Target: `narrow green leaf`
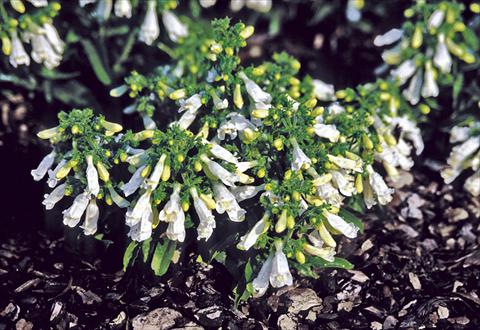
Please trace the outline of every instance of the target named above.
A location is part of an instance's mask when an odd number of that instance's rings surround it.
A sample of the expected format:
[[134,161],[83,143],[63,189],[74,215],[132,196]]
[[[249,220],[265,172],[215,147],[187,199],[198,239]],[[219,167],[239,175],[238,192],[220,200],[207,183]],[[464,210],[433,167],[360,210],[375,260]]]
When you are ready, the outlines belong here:
[[133,254],[134,249],[136,248],[137,244],[135,241],[132,241],[127,247],[124,254],[123,261],[123,270],[125,271],[129,264]]
[[151,238],[150,238],[146,240],[142,243],[143,261],[144,262],[146,262],[147,261],[150,249]]
[[155,275],[160,276],[164,275],[168,270],[174,252],[176,247],[176,241],[165,240],[163,244],[157,244],[153,257],[151,264],[151,267],[155,274]]
[[318,257],[311,257],[311,263],[314,267],[323,268],[336,268],[349,269],[353,269],[353,264],[351,264],[348,260],[341,258],[336,257],[335,256],[334,261],[330,262]]
[[87,56],[98,79],[105,85],[110,85],[112,81],[99,55],[92,42],[88,40],[83,40],[81,41]]

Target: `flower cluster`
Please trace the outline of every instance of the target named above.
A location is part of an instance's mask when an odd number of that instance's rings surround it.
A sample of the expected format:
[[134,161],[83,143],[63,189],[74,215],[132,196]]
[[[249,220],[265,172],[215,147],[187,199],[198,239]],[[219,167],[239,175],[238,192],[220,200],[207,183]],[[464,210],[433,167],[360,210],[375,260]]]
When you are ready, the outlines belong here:
[[[16,68],[20,65],[30,65],[31,59],[35,62],[43,65],[48,69],[52,69],[58,66],[61,62],[64,50],[64,43],[61,39],[55,27],[52,25],[53,19],[58,13],[61,7],[58,2],[49,2],[46,0],[28,0],[27,4],[20,0],[9,2],[10,7],[6,8],[4,2],[0,2],[0,17],[1,21],[0,30],[0,37],[2,45],[2,50],[5,55],[9,57],[9,61],[12,66]],[[31,44],[30,56],[25,48],[25,43]]]
[[465,24],[462,15],[465,6],[460,3],[448,1],[432,4],[420,0],[417,4],[405,11],[405,16],[409,20],[399,29],[395,28],[375,38],[374,44],[379,47],[390,47],[383,51],[382,55],[385,65],[379,69],[380,72],[386,70],[389,65],[393,67],[390,72],[391,77],[397,81],[400,86],[408,84],[402,95],[413,105],[417,105],[422,98],[428,99],[439,95],[439,86],[452,86],[458,71],[458,66],[455,59],[467,64],[472,64],[477,60],[478,40],[474,32]]

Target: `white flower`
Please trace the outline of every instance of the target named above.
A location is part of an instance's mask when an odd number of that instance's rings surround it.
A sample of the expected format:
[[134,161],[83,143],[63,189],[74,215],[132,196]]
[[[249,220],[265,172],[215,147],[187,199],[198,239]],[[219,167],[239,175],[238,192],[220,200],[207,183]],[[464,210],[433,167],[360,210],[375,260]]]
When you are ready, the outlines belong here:
[[272,6],[272,0],[246,0],[246,7],[262,13],[266,13],[269,12]]
[[64,159],[62,159],[59,163],[54,169],[53,172],[50,168],[48,171],[48,176],[47,183],[50,188],[54,188],[58,183],[59,180],[56,177],[57,172],[65,165],[67,161]]
[[64,43],[59,36],[58,32],[55,27],[51,24],[50,23],[47,23],[43,24],[42,28],[46,37],[46,38],[53,48],[58,54],[62,54],[64,50],[65,45]]
[[313,83],[314,89],[314,93],[316,98],[322,101],[331,101],[336,99],[335,96],[335,92],[334,87],[332,84],[328,84],[320,80],[314,78]]
[[147,165],[143,165],[137,169],[134,173],[130,179],[128,183],[124,184],[121,188],[121,189],[126,197],[127,197],[134,193],[141,185],[144,181],[144,179],[141,175],[141,173]]
[[433,97],[437,97],[439,93],[439,89],[437,84],[435,80],[434,73],[432,67],[431,62],[427,62],[426,64],[424,78],[424,83],[422,89],[421,94],[424,98]]
[[53,164],[54,163],[56,154],[54,150],[52,152],[45,156],[40,163],[36,169],[31,170],[31,174],[34,180],[36,181],[40,181],[46,175],[47,171],[49,171]]
[[179,215],[174,221],[169,223],[166,232],[166,236],[171,240],[182,242],[184,242],[186,234],[185,229],[184,218],[184,213],[182,212],[180,217]]
[[239,77],[244,81],[246,90],[249,95],[255,103],[259,103],[270,104],[272,100],[272,99],[271,95],[263,91],[256,83],[251,80],[242,72],[240,72]]
[[99,188],[98,174],[97,170],[94,165],[93,162],[93,158],[90,154],[86,157],[87,163],[87,167],[86,172],[88,192],[90,192],[92,195],[97,196],[99,192],[100,186]]
[[336,102],[328,106],[328,110],[329,114],[335,116],[345,112],[345,108],[342,106],[337,102]]
[[371,165],[367,166],[368,178],[368,182],[376,196],[378,201],[381,205],[385,205],[389,203],[393,198],[392,194],[394,193],[394,189],[389,188],[386,184],[381,175],[374,171]]
[[30,58],[26,52],[22,43],[18,37],[17,33],[13,31],[11,39],[12,47],[11,53],[9,59],[10,64],[15,68],[19,65],[30,65]]
[[88,197],[89,193],[87,191],[76,196],[71,207],[63,211],[63,223],[70,227],[74,227],[78,224],[86,209],[89,201]]
[[184,218],[184,213],[181,207],[180,196],[180,191],[181,187],[178,183],[174,187],[173,192],[168,202],[167,202],[162,210],[159,214],[159,220],[167,222],[173,222],[179,217]]
[[94,16],[101,21],[106,21],[109,17],[111,13],[113,3],[112,1],[114,0],[100,0],[95,10],[94,15]]
[[55,188],[50,194],[45,194],[44,197],[42,204],[45,205],[46,210],[54,209],[53,208],[56,203],[60,201],[64,196],[65,192],[66,184],[64,183]]
[[161,176],[164,169],[164,166],[166,158],[166,154],[162,154],[156,164],[150,176],[146,182],[145,182],[147,187],[151,190],[155,190],[158,185],[160,181]]
[[26,0],[29,2],[35,7],[43,7],[48,6],[48,0]]
[[343,200],[344,198],[336,188],[329,182],[323,184],[318,186],[316,192],[317,195],[328,203],[332,205],[332,206],[339,207],[343,204]]
[[241,250],[247,251],[253,246],[254,246],[258,239],[260,235],[264,233],[268,228],[270,224],[268,214],[264,214],[264,215],[253,227],[250,231],[240,238],[240,242],[237,244],[237,248]]
[[98,0],[79,0],[79,3],[81,7],[83,7],[88,4],[94,3]]
[[144,213],[151,209],[151,205],[150,200],[152,191],[146,190],[140,197],[137,201],[133,209],[127,209],[125,221],[127,225],[131,227],[137,225],[141,220]]
[[270,282],[273,287],[277,288],[285,286],[289,286],[293,284],[293,279],[289,269],[288,261],[286,257],[281,248],[277,247],[277,248],[272,261],[272,269],[270,275]]
[[355,190],[354,180],[355,180],[353,176],[348,174],[343,171],[333,171],[331,172],[332,176],[332,181],[336,188],[345,196],[351,196],[355,193],[356,189]]
[[269,256],[265,261],[260,270],[256,278],[253,280],[252,285],[255,292],[254,292],[253,296],[256,297],[260,297],[264,295],[268,288],[270,279],[270,275],[272,271],[273,257],[273,255],[269,255]]
[[180,105],[180,107],[178,110],[179,114],[180,113],[184,111],[190,111],[195,114],[202,105],[201,97],[200,94],[195,94],[186,99],[187,100],[182,99],[179,101]]
[[480,196],[480,171],[477,171],[477,172],[465,180],[464,187],[472,196],[476,197]]
[[290,140],[293,147],[293,153],[292,157],[293,157],[291,165],[292,170],[297,171],[303,168],[304,169],[309,168],[312,162],[301,149],[298,144],[298,143],[295,138],[291,138]]
[[142,118],[143,124],[145,128],[145,129],[152,130],[157,128],[155,121],[149,116],[147,115],[142,114],[141,116]]
[[231,193],[234,195],[237,202],[241,202],[245,200],[250,199],[256,196],[257,194],[265,189],[265,185],[253,186],[247,185],[242,186],[234,187],[230,188]]
[[204,143],[208,144],[210,147],[209,151],[213,156],[217,158],[233,164],[237,164],[238,162],[237,158],[229,151],[218,144],[213,142],[210,142],[204,139]]
[[200,158],[207,166],[208,169],[213,176],[221,181],[226,185],[232,187],[236,184],[234,183],[239,181],[239,180],[238,176],[232,173],[231,173],[225,169],[219,164],[214,161],[210,160],[206,155],[201,155]]
[[215,219],[212,212],[208,208],[204,201],[200,199],[196,190],[192,187],[191,193],[193,200],[195,210],[199,218],[200,222],[197,228],[197,235],[198,233],[197,239],[199,240],[203,238],[207,241],[213,233],[213,229],[217,226],[216,225]]
[[214,6],[217,1],[218,0],[199,0],[200,5],[204,8],[208,8],[212,6]]
[[403,35],[403,30],[395,28],[388,31],[382,35],[376,36],[373,42],[375,46],[380,47],[393,44],[401,39]]
[[395,65],[399,64],[402,59],[402,42],[400,42],[393,47],[389,49],[385,49],[381,54],[381,56],[385,64],[376,69],[375,72],[376,74],[380,74],[384,72],[388,69],[388,65]]
[[258,161],[245,161],[243,162],[239,162],[236,164],[236,168],[238,172],[243,173],[248,170],[258,165]]
[[141,217],[140,221],[135,224],[136,225],[131,226],[128,235],[132,240],[140,242],[145,240],[151,237],[152,232],[153,214],[152,208],[150,203],[148,203]]
[[441,171],[441,175],[445,182],[445,183],[449,184],[454,181],[461,172],[462,171],[464,162],[479,149],[480,145],[480,139],[477,135],[473,137],[471,137],[461,144],[456,146],[453,148],[447,161],[448,167]]
[[[230,10],[234,11],[232,12],[237,12],[241,10],[244,6],[245,4],[245,0],[230,0]],[[210,0],[199,0],[202,1],[212,1]],[[217,1],[215,0],[214,0],[215,2]]]
[[114,8],[114,12],[117,17],[122,17],[131,18],[132,14],[132,6],[130,0],[116,0]]
[[92,199],[91,199],[88,205],[86,210],[86,214],[84,222],[81,228],[84,229],[84,234],[87,235],[94,235],[97,230],[97,224],[99,217],[99,209],[94,198]]
[[217,136],[219,140],[224,140],[226,135],[230,135],[231,139],[235,139],[237,137],[238,131],[243,132],[247,128],[254,130],[256,129],[256,126],[242,115],[235,112],[233,112],[227,115],[227,120],[221,123],[219,128],[217,131]]
[[241,222],[245,220],[246,211],[240,207],[235,197],[222,183],[217,182],[213,184],[213,189],[215,197],[216,203],[216,211],[220,214],[227,212],[230,220],[236,222]]
[[440,9],[436,9],[429,18],[428,23],[428,27],[431,29],[437,29],[443,22],[445,15],[444,11]]
[[454,126],[451,130],[449,142],[451,143],[462,142],[468,139],[469,135],[470,128],[468,127]]
[[436,47],[435,54],[433,60],[433,62],[437,68],[439,68],[442,73],[448,73],[451,71],[452,63],[452,58],[446,46],[445,41],[445,35],[441,33],[438,37],[438,42]]
[[151,45],[158,37],[160,33],[158,18],[156,10],[156,1],[150,0],[148,3],[147,12],[143,22],[141,28],[139,36],[139,40],[144,42],[148,45]]
[[315,134],[319,136],[320,137],[329,139],[330,142],[337,142],[340,136],[340,132],[337,129],[335,125],[330,125],[319,123],[318,123],[314,125]]
[[329,161],[333,162],[333,163],[341,168],[354,171],[357,172],[362,172],[363,161],[359,158],[356,160],[349,159],[341,156],[334,156],[329,154],[328,157]]
[[61,55],[57,54],[50,43],[47,39],[45,35],[41,34],[32,34],[30,32],[26,39],[31,41],[32,47],[31,58],[37,63],[41,64],[43,63],[47,69],[52,69],[59,65],[62,58]]
[[344,235],[349,238],[356,238],[357,236],[358,228],[354,225],[351,223],[346,222],[344,219],[339,216],[324,210],[323,214],[326,218],[329,224],[335,229],[340,232]]
[[365,178],[363,181],[363,199],[367,209],[369,209],[373,206],[377,204],[377,203],[373,190],[372,186],[370,185],[369,178]]
[[357,22],[361,19],[362,15],[361,11],[360,10],[356,4],[357,0],[348,0],[347,5],[346,12],[346,16],[349,22]]
[[187,26],[180,21],[177,16],[170,11],[166,10],[162,14],[162,18],[164,26],[167,30],[170,39],[174,42],[178,42],[182,38],[188,37],[188,30]]
[[419,102],[420,98],[420,93],[422,88],[423,80],[422,76],[422,72],[420,69],[413,77],[410,82],[409,87],[405,90],[403,91],[403,95],[412,105],[416,105]]
[[415,73],[416,69],[415,61],[410,59],[405,61],[401,64],[395,69],[391,70],[391,74],[394,79],[398,81],[400,85],[402,85]]

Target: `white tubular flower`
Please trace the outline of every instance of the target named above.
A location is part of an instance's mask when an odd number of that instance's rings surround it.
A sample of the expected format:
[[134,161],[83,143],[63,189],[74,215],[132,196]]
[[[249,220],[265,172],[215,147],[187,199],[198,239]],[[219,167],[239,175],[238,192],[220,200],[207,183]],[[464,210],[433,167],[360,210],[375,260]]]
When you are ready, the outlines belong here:
[[16,68],[17,68],[18,65],[25,65],[29,66],[30,64],[30,58],[26,52],[24,47],[17,34],[15,30],[11,36],[11,40],[12,48],[11,53],[9,57],[9,61],[12,66]]
[[97,5],[94,15],[98,20],[102,21],[106,21],[109,17],[111,13],[113,4],[113,0],[100,0]]
[[147,115],[143,115],[142,113],[142,118],[143,124],[145,128],[145,129],[152,130],[157,128],[155,121],[149,116]]
[[57,172],[66,164],[66,160],[64,159],[62,159],[58,165],[53,169],[55,170],[48,170],[48,176],[47,183],[50,188],[54,188],[58,183],[59,180],[56,177]]
[[26,0],[29,2],[35,7],[44,7],[48,5],[48,0]]
[[391,70],[391,74],[394,79],[398,81],[400,85],[403,85],[415,72],[417,68],[414,60],[409,59],[409,60],[404,61],[398,68]]
[[202,105],[201,97],[200,94],[194,94],[187,99],[185,100],[183,99],[179,101],[180,105],[180,107],[178,110],[179,113],[190,110],[194,112],[195,113]]
[[334,86],[332,84],[328,84],[320,80],[314,78],[313,83],[314,89],[314,93],[316,98],[322,101],[331,101],[336,99]]
[[424,148],[424,144],[422,136],[420,130],[413,121],[405,117],[397,117],[391,119],[391,123],[400,127],[401,131],[401,137],[404,137],[412,143],[416,150],[416,154],[419,155],[423,152]]
[[462,142],[468,139],[469,135],[470,128],[468,127],[456,126],[451,129],[451,130],[449,142],[452,143]]
[[96,199],[91,199],[87,206],[85,219],[83,224],[80,228],[84,229],[84,234],[87,235],[94,235],[97,230],[97,225],[99,217],[99,209],[96,203]]
[[256,278],[253,280],[252,285],[255,292],[253,294],[254,297],[260,297],[264,295],[268,288],[270,279],[270,275],[272,271],[273,257],[273,255],[269,255],[269,256],[265,261],[260,270]]
[[346,12],[346,16],[349,22],[357,22],[361,19],[362,15],[360,9],[357,4],[356,5],[357,0],[348,0],[347,5]]
[[217,0],[199,0],[200,5],[204,8],[208,8],[214,6],[216,4]]
[[185,219],[184,213],[181,207],[180,194],[181,187],[178,183],[173,187],[173,192],[168,202],[167,202],[162,210],[159,214],[159,220],[166,222],[174,222],[178,217]]
[[328,108],[329,114],[335,116],[340,114],[344,112],[345,112],[345,108],[342,106],[337,102],[336,102],[327,107]]
[[137,224],[131,227],[128,235],[132,240],[140,242],[146,240],[151,237],[152,232],[153,214],[152,208],[150,202],[144,211],[140,220]]
[[236,157],[229,151],[218,144],[210,141],[204,140],[204,143],[208,144],[210,147],[209,151],[213,156],[217,158],[233,164],[238,164],[238,161]]
[[394,28],[381,35],[376,36],[374,40],[374,45],[378,47],[382,47],[388,45],[390,45],[398,41],[402,38],[403,34],[403,30],[395,28]]
[[243,161],[245,162],[240,162],[236,164],[235,163],[238,172],[243,173],[249,169],[250,169],[258,165],[258,161]]
[[445,183],[449,184],[454,181],[463,169],[464,162],[478,150],[480,146],[480,139],[477,135],[477,137],[471,137],[461,144],[456,146],[453,148],[447,161],[448,167],[441,171],[441,175],[445,182]]
[[128,226],[132,227],[138,224],[141,220],[144,213],[151,209],[150,200],[152,191],[146,190],[140,197],[137,201],[133,209],[127,209],[125,221]]
[[[232,12],[237,12],[241,10],[243,8],[245,4],[245,0],[231,0],[230,3],[230,10],[234,11]],[[200,0],[203,1],[209,1],[207,0]]]
[[240,242],[237,244],[237,248],[241,250],[245,251],[249,250],[252,246],[254,246],[258,239],[268,228],[270,224],[268,214],[264,214],[262,218],[258,221],[248,233],[240,238]]
[[156,1],[150,0],[148,4],[146,15],[142,24],[139,36],[139,40],[146,43],[147,45],[151,45],[158,37],[160,33],[158,18],[156,10]]
[[433,29],[437,29],[443,22],[445,15],[444,11],[440,9],[436,9],[429,18],[428,23],[428,28]]
[[185,230],[185,226],[184,222],[185,218],[183,211],[182,210],[181,216],[178,216],[174,221],[169,223],[167,228],[166,233],[167,238],[171,240],[180,242],[184,242],[186,234]]
[[86,6],[87,4],[91,4],[96,2],[98,0],[79,0],[79,5],[82,7]]
[[328,157],[329,161],[333,162],[333,163],[341,168],[348,170],[351,170],[357,172],[362,172],[363,161],[359,158],[356,160],[349,159],[341,156],[334,156],[329,154]]
[[328,139],[331,142],[337,142],[340,136],[340,132],[337,129],[335,125],[330,125],[319,123],[318,123],[314,125],[315,134],[320,137]]
[[270,104],[272,100],[272,99],[271,95],[263,91],[256,83],[251,80],[242,72],[240,72],[239,77],[244,81],[246,90],[249,95],[254,102],[255,103],[259,103]]
[[130,0],[116,0],[114,8],[114,12],[117,17],[122,17],[131,18],[132,14],[132,6]]
[[332,176],[332,181],[336,188],[345,196],[352,196],[355,192],[356,191],[354,181],[356,180],[353,176],[346,173],[342,171],[333,171],[331,172]]
[[56,203],[60,201],[64,196],[65,192],[66,185],[65,183],[61,185],[60,185],[53,190],[50,194],[46,194],[44,195],[44,199],[42,202],[43,206],[44,204],[46,209],[47,210],[53,209]]
[[385,49],[381,54],[381,56],[386,65],[384,65],[376,69],[375,72],[384,72],[388,69],[388,65],[395,65],[399,64],[402,59],[401,54],[402,56],[402,43],[400,42],[393,47],[389,49]]
[[183,130],[187,130],[196,118],[198,112],[190,109],[183,113],[183,114],[178,121],[172,123],[170,126],[177,125]]
[[425,67],[424,82],[422,89],[421,94],[424,98],[433,97],[437,97],[439,93],[439,89],[437,84],[435,80],[434,74],[431,62],[427,62]]
[[246,7],[254,10],[258,12],[264,13],[268,13],[271,9],[272,5],[272,0],[246,0]]
[[392,194],[394,193],[394,189],[389,188],[386,184],[381,175],[374,171],[371,165],[367,166],[368,177],[369,183],[378,200],[381,205],[385,205],[389,203],[393,198]]
[[98,177],[98,173],[93,163],[93,158],[90,154],[86,157],[87,163],[86,175],[87,179],[87,191],[93,195],[96,196],[98,195],[100,189]]
[[291,138],[290,141],[293,147],[292,157],[292,161],[291,166],[292,170],[297,171],[301,169],[308,169],[312,163],[310,159],[303,151],[299,146],[299,145],[295,138]]
[[216,162],[211,160],[205,155],[201,155],[200,158],[207,166],[208,169],[213,176],[224,183],[226,185],[230,187],[236,186],[235,185],[235,183],[239,181],[239,180],[238,176],[232,173],[231,173],[225,169],[219,164]]
[[433,62],[438,69],[443,73],[448,73],[451,71],[452,63],[452,58],[445,43],[445,35],[441,33],[438,37],[438,42],[436,47],[435,54],[433,60]]
[[324,246],[324,243],[319,236],[317,231],[312,234],[308,235],[309,240],[311,241],[313,245],[309,244],[308,243],[304,245],[304,251],[308,254],[319,257],[329,262],[333,262],[335,258],[335,249],[328,246]]
[[415,105],[419,102],[420,98],[420,93],[422,89],[423,80],[422,76],[422,72],[420,69],[413,77],[410,82],[409,87],[405,90],[402,93],[406,100],[407,99],[410,103],[410,104]]
[[61,39],[56,29],[53,25],[49,23],[44,23],[46,24],[43,24],[42,28],[45,34],[46,38],[53,48],[58,54],[62,54],[64,50],[65,45],[63,41]]
[[43,63],[47,69],[52,69],[59,65],[62,57],[56,53],[52,46],[44,35],[40,34],[32,34],[28,37],[31,41],[32,47],[31,58],[37,63],[41,64]]
[[164,26],[167,30],[170,39],[174,42],[178,42],[182,38],[188,37],[188,30],[187,26],[180,21],[177,16],[170,11],[166,10],[162,14],[162,18]]
[[64,225],[66,225],[70,227],[74,227],[78,224],[86,209],[89,201],[88,197],[89,193],[87,191],[76,196],[71,207],[63,211],[63,221]]
[[159,183],[163,171],[166,158],[166,154],[162,154],[159,159],[152,172],[148,180],[146,180],[146,185],[151,191],[155,190]]
[[349,238],[356,238],[357,236],[358,228],[354,225],[351,223],[346,222],[344,219],[339,216],[324,210],[323,214],[326,218],[329,224],[335,229],[340,232],[344,235]]
[[222,183],[217,182],[213,184],[213,189],[215,197],[216,205],[216,211],[220,214],[227,212],[229,219],[234,222],[241,222],[245,220],[246,211],[240,207],[235,197]]
[[228,120],[221,123],[219,128],[217,131],[217,136],[219,140],[225,140],[226,135],[230,135],[231,140],[237,137],[239,131],[242,132],[247,128],[254,130],[256,129],[256,126],[242,115],[235,112],[233,112],[226,116]]
[[126,197],[127,197],[134,193],[141,185],[144,181],[144,179],[141,175],[141,173],[147,165],[142,165],[136,170],[128,182],[121,187],[121,189]]
[[318,186],[316,192],[317,196],[321,198],[331,205],[336,207],[340,207],[343,203],[344,198],[336,188],[329,182],[326,183]]
[[262,185],[256,186],[251,186],[247,185],[235,187],[230,188],[230,191],[234,196],[237,201],[237,202],[241,202],[245,200],[250,199],[256,196],[257,194],[265,189],[265,185],[263,183]]
[[275,288],[279,288],[285,286],[289,286],[293,284],[293,279],[289,269],[288,261],[285,255],[282,250],[281,244],[278,244],[272,262],[272,269],[270,275],[270,284]]
[[55,159],[56,154],[54,150],[52,152],[45,156],[40,163],[36,169],[31,170],[31,174],[34,180],[36,181],[40,181],[46,175],[47,171],[49,171],[53,164]]
[[213,214],[209,209],[205,203],[198,195],[197,191],[193,187],[191,190],[191,197],[192,195],[195,210],[199,218],[200,222],[197,228],[197,240],[203,239],[208,240],[212,234],[214,229],[216,226],[215,218]]
[[464,187],[471,195],[475,197],[479,197],[480,195],[480,171],[477,171],[477,172],[465,180]]
[[363,180],[363,199],[367,209],[371,209],[374,205],[378,204],[377,203],[373,190],[372,186],[370,184],[369,178],[367,178]]

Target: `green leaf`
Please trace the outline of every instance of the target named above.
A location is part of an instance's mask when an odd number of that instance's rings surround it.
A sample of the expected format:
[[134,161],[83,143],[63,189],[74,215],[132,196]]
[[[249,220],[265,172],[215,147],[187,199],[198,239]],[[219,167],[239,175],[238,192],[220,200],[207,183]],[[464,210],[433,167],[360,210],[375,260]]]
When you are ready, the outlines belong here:
[[112,82],[110,77],[99,55],[92,42],[88,40],[82,40],[81,42],[83,46],[87,56],[98,79],[105,85],[110,85]]
[[164,275],[168,270],[174,252],[176,247],[176,241],[165,240],[163,244],[157,244],[153,257],[151,264],[151,267],[155,274],[155,275],[160,276]]
[[336,268],[349,269],[353,269],[353,264],[351,264],[348,260],[341,258],[335,257],[333,262],[329,262],[319,257],[312,256],[311,259],[311,263],[314,267],[323,268]]
[[469,46],[471,48],[475,51],[478,50],[479,46],[479,42],[478,37],[470,28],[464,28],[466,29],[462,32],[463,36],[464,37],[466,42]]
[[143,261],[145,262],[147,261],[150,249],[151,238],[150,238],[146,240],[142,243]]
[[459,73],[454,82],[453,85],[452,90],[453,88],[453,94],[454,104],[456,104],[458,97],[462,89],[464,81],[464,77],[463,74]]
[[245,279],[248,283],[251,279],[252,281],[253,269],[250,261],[249,259],[247,263],[246,263],[244,271]]
[[132,259],[133,252],[135,249],[137,245],[138,244],[134,241],[132,241],[127,247],[124,254],[123,261],[123,270],[125,271],[129,264],[131,259]]
[[362,234],[364,230],[364,225],[362,221],[356,216],[352,213],[344,209],[341,209],[339,213],[339,216],[343,218],[346,222],[352,223],[358,228]]

